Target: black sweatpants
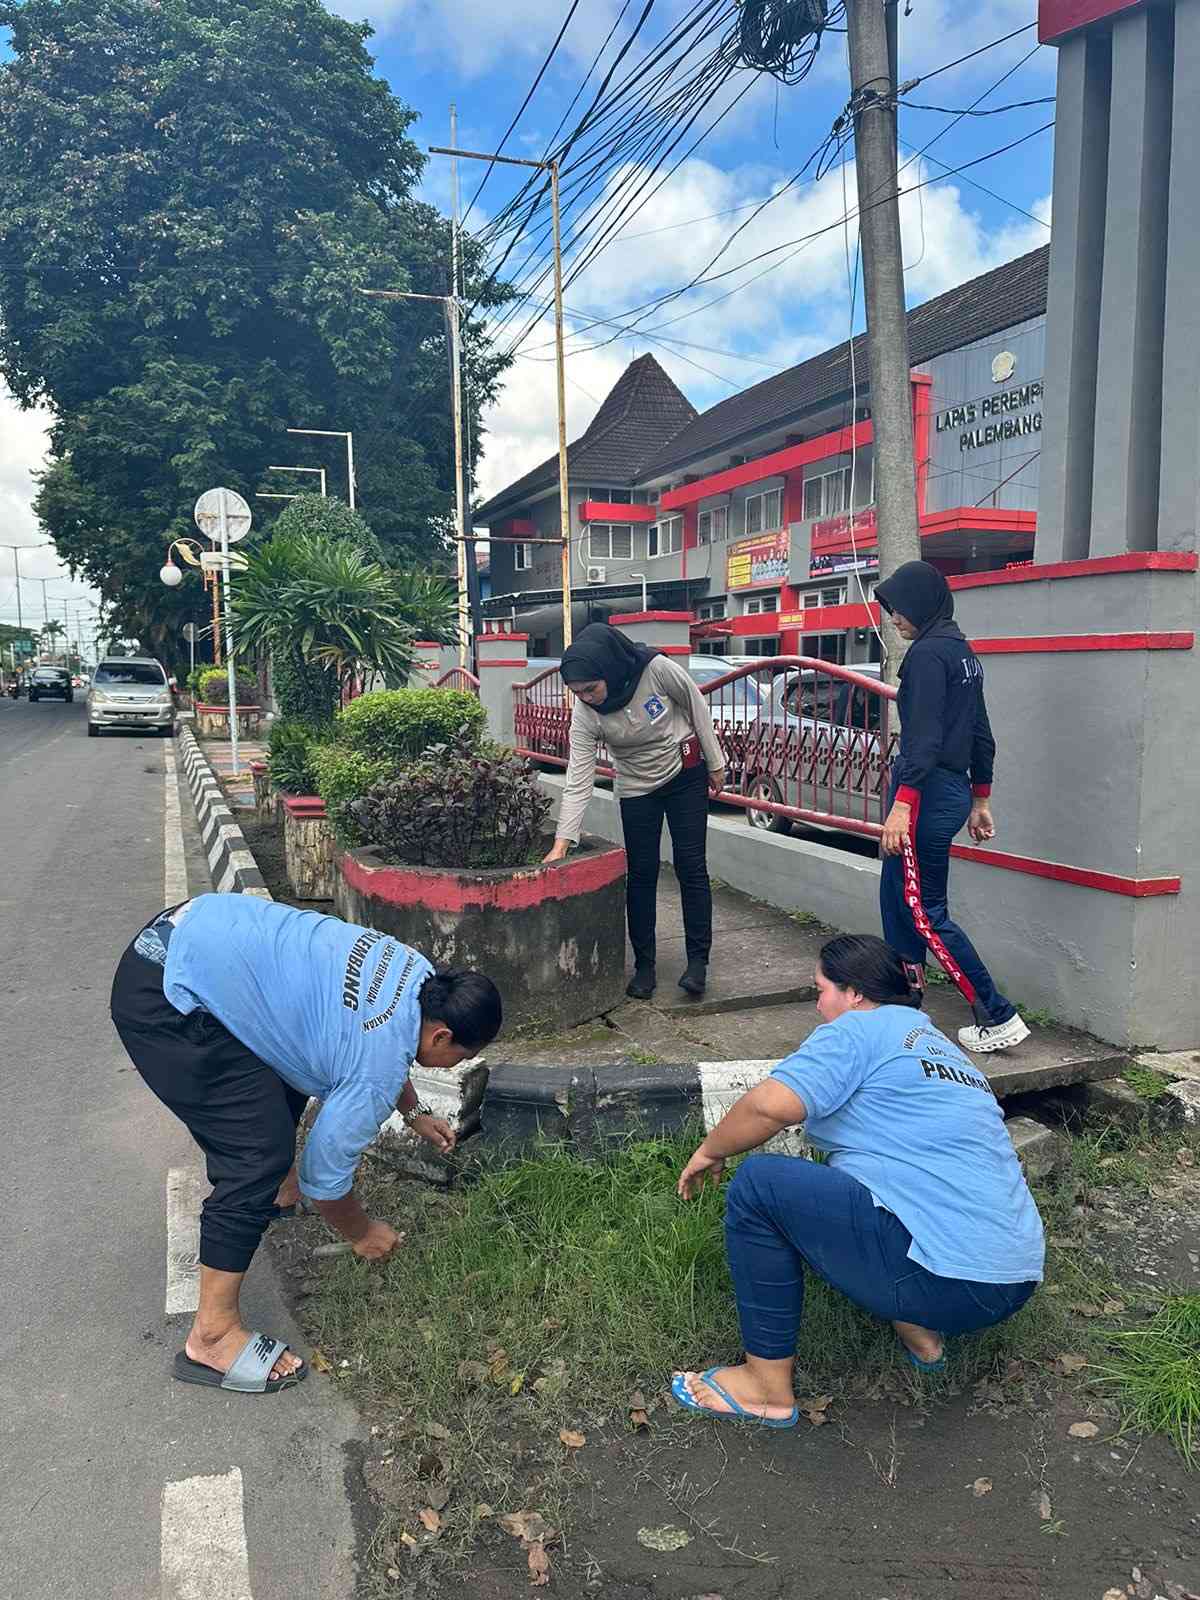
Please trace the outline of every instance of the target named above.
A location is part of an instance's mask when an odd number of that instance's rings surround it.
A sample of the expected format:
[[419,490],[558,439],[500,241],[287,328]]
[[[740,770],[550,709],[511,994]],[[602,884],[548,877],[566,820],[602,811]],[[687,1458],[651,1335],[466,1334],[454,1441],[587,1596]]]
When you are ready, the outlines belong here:
[[646,795],[621,800],[620,807],[627,859],[627,914],[630,939],[637,965],[652,965],[656,958],[656,909],[662,827],[665,816],[671,835],[674,867],[680,886],[687,958],[708,961],[712,943],[712,896],[706,861],[706,838],[708,815],[708,769],[702,764],[681,770],[675,778]]
[[214,1188],[202,1207],[199,1260],[205,1266],[231,1272],[245,1271],[274,1212],[275,1196],[294,1159],[296,1131],[308,1097],[294,1089],[209,1013],[198,1010],[184,1017],[167,1000],[163,992],[164,967],[139,955],[131,945],[120,960],[112,989],[111,1013],[119,1036],[136,1069],[155,1095],[185,1124],[206,1157],[207,1175]]

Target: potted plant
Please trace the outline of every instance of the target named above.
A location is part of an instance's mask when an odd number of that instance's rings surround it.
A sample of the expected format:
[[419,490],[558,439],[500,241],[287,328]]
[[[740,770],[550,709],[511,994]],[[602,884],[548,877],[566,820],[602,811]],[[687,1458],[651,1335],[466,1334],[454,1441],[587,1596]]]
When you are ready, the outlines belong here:
[[390,934],[428,954],[437,964],[486,970],[502,989],[507,1026],[526,1031],[573,1026],[617,1006],[624,989],[625,851],[604,841],[587,839],[579,852],[548,866],[541,862],[552,838],[548,823],[551,804],[531,763],[500,750],[458,740],[433,748],[376,783],[345,808],[348,831],[363,841],[337,856],[334,900],[339,915]]

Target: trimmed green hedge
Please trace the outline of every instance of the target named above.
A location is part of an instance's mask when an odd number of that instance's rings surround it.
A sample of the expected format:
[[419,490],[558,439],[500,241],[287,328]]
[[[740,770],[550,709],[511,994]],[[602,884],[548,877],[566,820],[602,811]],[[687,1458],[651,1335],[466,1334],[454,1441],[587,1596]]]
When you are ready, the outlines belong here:
[[481,702],[473,694],[446,688],[403,689],[372,691],[350,702],[335,718],[334,741],[338,746],[398,765],[419,758],[430,746],[450,743],[464,737],[473,745],[479,745],[487,721]]
[[351,848],[371,842],[360,837],[349,809],[376,784],[393,775],[395,768],[393,764],[329,742],[310,748],[309,763],[317,792],[323,801],[335,834],[342,845]]
[[[228,705],[228,676],[226,667],[210,667],[200,674],[198,699],[201,704]],[[251,677],[238,673],[234,682],[239,705],[257,705],[259,700],[258,683]]]

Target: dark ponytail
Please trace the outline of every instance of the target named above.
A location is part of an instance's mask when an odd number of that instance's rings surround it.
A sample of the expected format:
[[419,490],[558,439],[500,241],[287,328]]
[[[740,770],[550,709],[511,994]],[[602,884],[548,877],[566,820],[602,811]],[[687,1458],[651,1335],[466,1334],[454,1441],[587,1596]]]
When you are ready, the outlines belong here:
[[828,941],[820,950],[819,963],[824,976],[839,988],[853,988],[865,998],[876,1003],[918,1007],[922,1004],[922,993],[910,984],[906,965],[897,953],[881,939],[874,936],[845,934]]
[[425,981],[418,996],[422,1020],[442,1022],[449,1028],[455,1041],[466,1049],[479,1050],[494,1040],[502,1026],[502,1001],[495,984],[483,974],[474,971],[443,970],[434,972]]

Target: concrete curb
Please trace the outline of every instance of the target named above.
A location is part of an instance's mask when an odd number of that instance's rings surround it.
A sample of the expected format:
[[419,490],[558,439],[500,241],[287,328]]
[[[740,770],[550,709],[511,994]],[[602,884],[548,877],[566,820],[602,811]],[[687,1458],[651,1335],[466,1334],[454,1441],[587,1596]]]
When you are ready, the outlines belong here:
[[178,737],[179,750],[200,829],[213,884],[218,891],[254,894],[267,899],[273,899],[207,759],[190,729],[181,725]]

